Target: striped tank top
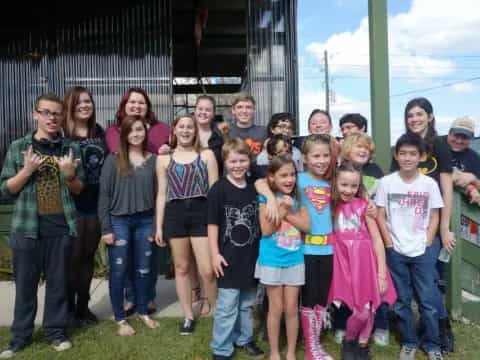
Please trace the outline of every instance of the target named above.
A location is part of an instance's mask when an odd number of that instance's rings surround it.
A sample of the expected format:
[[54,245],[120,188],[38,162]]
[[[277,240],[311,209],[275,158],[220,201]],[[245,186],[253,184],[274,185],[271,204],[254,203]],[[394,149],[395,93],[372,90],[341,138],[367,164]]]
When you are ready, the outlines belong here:
[[199,155],[197,158],[190,163],[184,164],[177,162],[171,157],[167,170],[167,202],[178,199],[186,199],[198,197],[206,197],[209,189],[208,180],[208,173],[206,164]]

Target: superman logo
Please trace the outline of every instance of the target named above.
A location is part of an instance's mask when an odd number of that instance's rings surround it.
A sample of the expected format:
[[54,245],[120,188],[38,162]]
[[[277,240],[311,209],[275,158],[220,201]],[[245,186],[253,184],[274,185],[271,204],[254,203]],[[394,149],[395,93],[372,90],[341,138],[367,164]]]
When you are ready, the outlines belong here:
[[307,198],[314,208],[319,212],[323,211],[324,208],[329,205],[331,197],[331,193],[330,188],[326,187],[310,186],[305,187],[305,194]]

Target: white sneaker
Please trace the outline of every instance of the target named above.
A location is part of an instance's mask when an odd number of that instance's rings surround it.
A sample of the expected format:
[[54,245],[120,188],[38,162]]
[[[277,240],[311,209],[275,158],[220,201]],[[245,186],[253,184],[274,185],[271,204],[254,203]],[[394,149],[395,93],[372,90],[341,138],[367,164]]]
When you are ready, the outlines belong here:
[[439,351],[429,351],[427,354],[429,360],[443,360],[443,357],[441,352]]
[[72,347],[72,343],[68,340],[65,340],[61,341],[55,341],[51,344],[54,350],[58,352],[61,352],[69,349]]
[[14,351],[10,349],[6,349],[0,353],[0,359],[9,359],[14,357],[15,356],[15,352]]
[[334,334],[334,340],[337,344],[341,345],[345,336],[345,330],[336,330]]
[[375,344],[382,347],[385,347],[389,345],[389,330],[380,329],[376,329],[373,334],[373,339]]
[[399,355],[399,360],[415,360],[415,354],[417,349],[409,346],[404,345],[403,347],[402,345]]

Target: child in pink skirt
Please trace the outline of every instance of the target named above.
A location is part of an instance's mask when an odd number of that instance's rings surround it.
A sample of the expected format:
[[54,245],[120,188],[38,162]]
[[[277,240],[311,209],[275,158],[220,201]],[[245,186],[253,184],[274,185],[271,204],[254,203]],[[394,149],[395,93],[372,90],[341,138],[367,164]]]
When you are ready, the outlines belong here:
[[346,334],[342,347],[342,359],[370,359],[368,344],[374,321],[375,311],[383,301],[392,305],[396,299],[396,292],[386,265],[384,245],[374,218],[366,215],[368,202],[363,195],[361,171],[351,163],[346,162],[337,168],[334,197],[334,230],[336,241],[334,247],[334,260],[333,277],[329,295],[329,301],[337,305],[343,303],[353,312],[347,321]]

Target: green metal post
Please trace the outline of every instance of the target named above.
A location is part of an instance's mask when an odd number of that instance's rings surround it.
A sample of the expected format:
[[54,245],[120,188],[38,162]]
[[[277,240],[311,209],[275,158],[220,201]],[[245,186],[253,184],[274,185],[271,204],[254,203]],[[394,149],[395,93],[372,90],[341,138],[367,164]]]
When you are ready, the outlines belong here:
[[376,146],[376,162],[382,167],[384,171],[388,171],[391,162],[390,145],[390,118],[389,95],[388,43],[387,8],[387,0],[369,0],[369,28],[370,70],[371,115],[372,121],[372,136]]
[[461,272],[462,256],[462,246],[463,240],[461,236],[460,224],[462,211],[462,196],[458,191],[454,191],[452,206],[452,212],[450,226],[451,231],[454,232],[457,240],[457,247],[452,255],[447,274],[447,283],[448,285],[446,293],[446,302],[447,306],[450,311],[453,318],[458,320],[462,314]]

